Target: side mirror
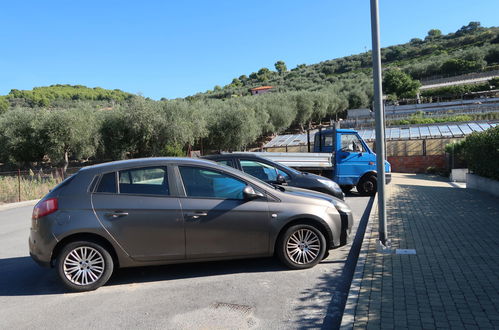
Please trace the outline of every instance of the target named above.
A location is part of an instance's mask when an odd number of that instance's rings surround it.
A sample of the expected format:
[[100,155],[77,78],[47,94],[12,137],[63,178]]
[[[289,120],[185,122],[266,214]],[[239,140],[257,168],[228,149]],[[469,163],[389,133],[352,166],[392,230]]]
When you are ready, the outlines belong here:
[[280,185],[286,184],[286,180],[284,176],[280,174],[278,174],[276,178],[276,183]]
[[263,194],[254,190],[252,186],[247,185],[243,190],[243,196],[245,200],[253,200],[264,196]]

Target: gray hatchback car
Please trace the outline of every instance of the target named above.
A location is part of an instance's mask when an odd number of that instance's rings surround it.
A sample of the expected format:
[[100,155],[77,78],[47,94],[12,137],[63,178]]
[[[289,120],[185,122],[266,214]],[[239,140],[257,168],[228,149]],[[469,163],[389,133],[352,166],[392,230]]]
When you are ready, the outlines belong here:
[[242,172],[210,161],[179,158],[148,158],[107,163],[84,168],[57,186],[34,207],[29,242],[30,256],[41,265],[55,267],[63,283],[71,290],[80,291],[94,290],[107,282],[115,268],[269,256],[276,254],[285,265],[293,269],[311,268],[321,261],[328,250],[339,245],[350,232],[353,222],[351,211],[345,203],[328,195],[301,189],[286,190],[272,186]]

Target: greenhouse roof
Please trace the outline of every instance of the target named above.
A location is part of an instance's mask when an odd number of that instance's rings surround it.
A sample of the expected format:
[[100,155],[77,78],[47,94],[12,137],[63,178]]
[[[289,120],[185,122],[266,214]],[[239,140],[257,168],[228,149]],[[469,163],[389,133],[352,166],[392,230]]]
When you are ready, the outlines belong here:
[[[497,125],[497,122],[462,122],[460,123],[434,124],[404,126],[398,127],[386,127],[385,132],[386,140],[407,140],[430,139],[456,138],[463,137],[474,132],[480,132]],[[302,134],[297,134],[279,135],[275,137],[263,146],[266,148],[307,145],[307,133]],[[367,129],[358,129],[359,134],[366,142],[375,141],[375,128],[369,128]],[[312,130],[310,133],[310,141],[313,145],[314,134],[319,130]]]

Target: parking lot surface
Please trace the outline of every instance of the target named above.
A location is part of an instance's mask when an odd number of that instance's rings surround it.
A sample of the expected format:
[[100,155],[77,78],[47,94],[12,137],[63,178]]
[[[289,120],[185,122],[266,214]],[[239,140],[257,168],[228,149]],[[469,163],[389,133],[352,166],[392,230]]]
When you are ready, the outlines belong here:
[[[0,329],[61,328],[125,328],[242,329],[263,328],[284,329],[328,326],[341,318],[341,306],[348,291],[349,278],[343,271],[352,244],[330,251],[330,255],[316,267],[307,270],[293,271],[282,266],[276,258],[255,259],[123,269],[116,271],[108,284],[96,291],[83,293],[68,293],[59,281],[54,270],[39,267],[28,255],[28,238],[32,206],[0,211]],[[354,237],[361,217],[366,213],[370,198],[350,194],[346,200],[353,210],[356,222],[352,236]]]

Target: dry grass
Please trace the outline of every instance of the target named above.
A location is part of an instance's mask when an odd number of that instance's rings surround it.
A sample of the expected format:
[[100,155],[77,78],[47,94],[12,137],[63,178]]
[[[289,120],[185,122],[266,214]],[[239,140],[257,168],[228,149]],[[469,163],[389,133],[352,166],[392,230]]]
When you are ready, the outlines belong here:
[[[35,176],[21,177],[21,201],[28,200],[38,199],[42,197],[58,184],[61,180],[51,175],[42,176]],[[18,202],[19,186],[18,177],[6,176],[4,177],[0,177],[0,204],[5,203]]]

